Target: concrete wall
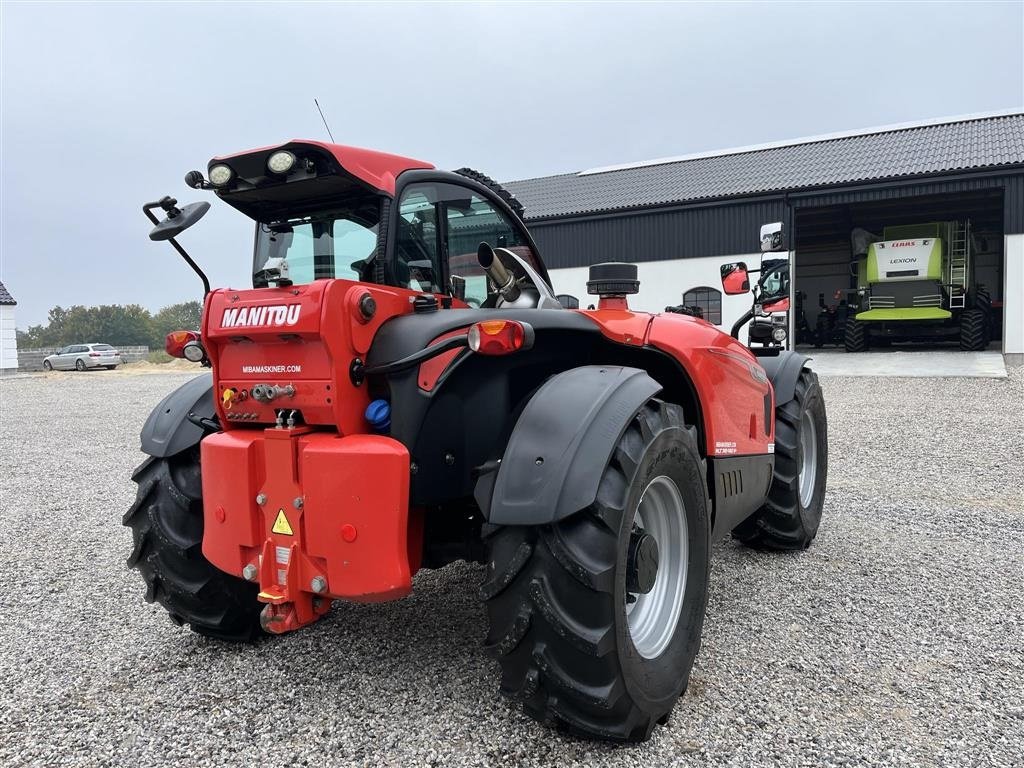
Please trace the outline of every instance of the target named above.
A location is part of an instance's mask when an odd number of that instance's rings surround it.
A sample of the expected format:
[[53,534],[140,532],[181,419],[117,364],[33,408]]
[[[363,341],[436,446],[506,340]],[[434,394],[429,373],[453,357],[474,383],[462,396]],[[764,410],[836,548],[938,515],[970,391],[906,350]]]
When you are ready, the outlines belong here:
[[[18,368],[23,371],[34,371],[43,370],[42,362],[46,356],[56,353],[60,348],[55,347],[51,348],[43,348],[19,350],[18,355]],[[148,358],[150,350],[149,346],[118,346],[123,362],[134,362]]]
[[18,366],[18,355],[15,322],[15,306],[3,304],[0,308],[0,371],[16,370]]
[[[760,266],[760,253],[727,256],[686,258],[672,261],[639,262],[637,266],[640,290],[638,295],[629,297],[630,308],[641,311],[662,312],[666,306],[682,304],[684,293],[690,289],[706,286],[722,291],[720,266],[729,262],[744,261],[751,270]],[[589,268],[550,269],[550,274],[555,292],[574,295],[579,299],[581,309],[597,301],[597,297],[588,295],[586,290]],[[752,294],[728,296],[722,294],[722,322],[720,326],[727,333],[735,321],[752,306]],[[745,342],[746,332],[745,327],[739,338]],[[786,254],[771,254],[770,257],[780,257]],[[752,282],[756,281],[756,275],[752,275]]]
[[1008,362],[1016,364],[1024,363],[1024,234],[1005,235],[1003,283],[1004,313],[1003,353],[1014,358],[1008,358]]

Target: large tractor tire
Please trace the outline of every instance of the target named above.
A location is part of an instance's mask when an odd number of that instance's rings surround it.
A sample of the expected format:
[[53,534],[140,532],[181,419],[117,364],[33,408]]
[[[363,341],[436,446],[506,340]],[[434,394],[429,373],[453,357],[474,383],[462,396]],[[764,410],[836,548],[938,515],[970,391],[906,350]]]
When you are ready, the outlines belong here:
[[988,344],[988,330],[989,320],[984,312],[979,308],[963,310],[960,315],[960,324],[959,345],[961,350],[968,351],[977,351],[984,350]]
[[985,317],[985,342],[986,348],[995,335],[994,320],[994,315],[990,295],[986,289],[981,287],[976,290],[974,306],[983,312]]
[[822,392],[816,374],[805,367],[797,380],[794,398],[776,409],[775,436],[775,462],[773,479],[765,505],[733,531],[734,536],[745,544],[758,548],[777,550],[802,550],[810,546],[819,528],[824,501],[827,473],[828,452],[826,411]]
[[644,741],[658,722],[665,722],[678,697],[685,691],[700,643],[707,598],[710,526],[705,464],[698,452],[696,430],[684,424],[682,408],[651,399],[633,419],[604,470],[595,503],[563,521],[540,527],[496,527],[487,534],[489,565],[481,591],[489,616],[488,650],[498,659],[502,672],[501,692],[520,700],[525,711],[535,719],[556,724],[578,734],[618,741]]
[[829,334],[827,324],[820,314],[816,321],[815,330],[813,336],[813,346],[816,348],[822,348],[829,339]]
[[868,336],[867,329],[864,323],[860,322],[853,318],[847,320],[844,331],[844,345],[846,352],[853,353],[866,351],[868,348]]
[[207,561],[201,551],[203,516],[198,448],[167,459],[148,458],[134,473],[133,480],[138,484],[137,499],[124,516],[124,524],[132,529],[134,546],[127,563],[140,572],[146,585],[145,600],[158,602],[168,611],[173,622],[180,626],[187,623],[194,632],[223,640],[245,642],[254,640],[263,634],[259,618],[262,605],[257,599],[258,586],[220,571]]

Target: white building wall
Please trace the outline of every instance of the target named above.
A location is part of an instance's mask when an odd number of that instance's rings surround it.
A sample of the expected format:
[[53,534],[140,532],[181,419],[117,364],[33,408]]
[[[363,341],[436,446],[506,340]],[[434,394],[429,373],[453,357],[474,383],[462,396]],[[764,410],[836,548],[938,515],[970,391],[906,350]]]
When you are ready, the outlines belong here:
[[[668,306],[682,303],[684,293],[694,288],[706,286],[722,291],[720,267],[727,263],[744,261],[751,270],[760,267],[760,253],[710,257],[699,257],[638,263],[639,294],[628,297],[630,308],[638,311],[661,312]],[[550,275],[556,294],[570,294],[578,297],[581,309],[597,303],[598,297],[588,295],[586,289],[589,267],[550,270]],[[728,334],[733,323],[752,306],[752,294],[729,296],[722,293],[722,329]],[[740,333],[740,340],[746,343],[746,327]],[[758,275],[751,275],[751,283],[755,283]],[[776,258],[785,254],[770,254]]]
[[1004,281],[1003,290],[1004,312],[1003,353],[1009,355],[1024,355],[1024,234],[1011,234],[1005,236],[1004,259]]
[[0,371],[5,371],[11,369],[17,369],[18,365],[16,332],[15,325],[15,307],[10,305],[2,305],[0,309]]

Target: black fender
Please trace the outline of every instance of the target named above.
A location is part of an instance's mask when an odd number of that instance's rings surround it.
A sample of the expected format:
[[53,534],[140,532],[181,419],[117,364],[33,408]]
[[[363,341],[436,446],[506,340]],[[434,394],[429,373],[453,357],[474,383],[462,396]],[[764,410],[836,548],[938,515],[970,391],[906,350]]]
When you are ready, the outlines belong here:
[[782,351],[778,355],[769,357],[759,357],[758,361],[765,370],[773,386],[775,397],[775,406],[778,407],[792,400],[795,395],[795,387],[801,371],[811,359],[809,356],[792,351]]
[[148,417],[140,434],[142,452],[154,457],[163,458],[176,454],[199,443],[206,432],[203,428],[189,420],[190,413],[199,418],[213,419],[216,414],[213,397],[212,373],[195,377],[167,395]]
[[640,408],[663,388],[644,371],[636,368],[612,366],[582,366],[551,376],[529,400],[514,427],[497,470],[482,476],[476,484],[474,496],[489,523],[505,525],[542,525],[563,519],[587,507],[595,501],[602,472],[619,440]]

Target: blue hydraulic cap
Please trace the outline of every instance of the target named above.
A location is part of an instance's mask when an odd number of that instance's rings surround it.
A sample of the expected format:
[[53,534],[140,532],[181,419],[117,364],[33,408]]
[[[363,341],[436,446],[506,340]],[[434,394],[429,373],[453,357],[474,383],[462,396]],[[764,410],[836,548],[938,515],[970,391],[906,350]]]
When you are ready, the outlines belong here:
[[382,432],[389,432],[391,422],[390,415],[390,405],[388,401],[383,399],[376,399],[369,404],[365,412],[365,418],[370,425],[375,431]]

